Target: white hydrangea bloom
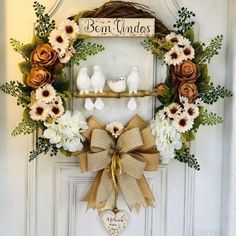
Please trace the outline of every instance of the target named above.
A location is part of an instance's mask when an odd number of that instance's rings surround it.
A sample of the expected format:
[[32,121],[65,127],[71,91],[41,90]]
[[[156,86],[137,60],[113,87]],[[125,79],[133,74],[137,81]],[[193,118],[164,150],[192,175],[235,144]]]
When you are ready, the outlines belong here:
[[74,152],[82,150],[83,146],[82,142],[86,139],[80,134],[88,128],[87,123],[84,118],[80,112],[74,112],[73,114],[69,111],[66,112],[66,113],[59,118],[55,122],[51,124],[47,124],[47,128],[44,132],[43,134],[45,138],[49,139],[50,143],[55,144],[56,144],[57,148],[61,148],[62,147],[66,150],[71,151],[69,152]]
[[150,126],[152,130],[152,132],[155,137],[156,146],[158,151],[160,152],[161,160],[163,164],[167,164],[169,161],[175,157],[175,150],[177,150],[181,149],[182,145],[181,137],[180,133],[177,132],[172,123],[170,119],[166,117],[163,117],[163,112],[159,111],[156,115],[154,120],[152,120]]

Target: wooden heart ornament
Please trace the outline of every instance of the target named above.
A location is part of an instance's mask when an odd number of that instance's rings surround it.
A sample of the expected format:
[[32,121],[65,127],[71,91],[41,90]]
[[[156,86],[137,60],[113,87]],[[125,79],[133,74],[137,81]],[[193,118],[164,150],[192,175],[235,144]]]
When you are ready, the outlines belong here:
[[129,219],[128,214],[124,211],[120,210],[116,212],[115,212],[112,210],[107,210],[103,212],[101,216],[105,229],[111,234],[109,235],[115,236],[119,235],[122,231],[123,232],[126,227],[127,227]]

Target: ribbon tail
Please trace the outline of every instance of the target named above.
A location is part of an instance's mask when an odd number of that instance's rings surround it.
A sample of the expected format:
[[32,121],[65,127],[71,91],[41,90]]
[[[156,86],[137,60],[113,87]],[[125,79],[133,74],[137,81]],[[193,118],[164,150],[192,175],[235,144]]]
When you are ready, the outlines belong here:
[[133,178],[125,173],[121,174],[123,175],[118,176],[118,182],[122,192],[124,196],[124,198],[131,212],[135,207],[137,209],[141,207],[139,206],[146,206],[146,202],[144,197],[142,191],[141,191],[136,179]]
[[100,209],[104,207],[107,201],[112,194],[113,190],[112,182],[109,173],[109,171],[103,170],[102,172],[101,179],[100,183],[97,189],[96,199],[96,203],[97,209]]
[[89,190],[85,196],[81,201],[83,201],[87,202],[87,209],[93,208],[92,209],[98,208],[97,207],[96,200],[98,188],[100,184],[102,175],[102,171],[98,171],[98,172]]
[[155,199],[153,194],[151,190],[149,185],[148,184],[144,175],[143,174],[141,178],[137,180],[137,183],[140,189],[145,200],[147,206],[154,207],[154,205]]

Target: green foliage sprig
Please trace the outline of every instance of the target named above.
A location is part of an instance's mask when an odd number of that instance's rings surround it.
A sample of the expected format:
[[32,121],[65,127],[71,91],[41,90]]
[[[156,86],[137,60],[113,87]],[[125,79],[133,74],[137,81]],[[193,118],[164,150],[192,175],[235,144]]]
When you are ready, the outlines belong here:
[[23,43],[13,38],[10,38],[10,43],[12,47],[14,50],[15,51],[18,53],[20,53],[24,59],[28,59],[27,58],[24,54],[22,50],[22,49],[24,45]]
[[12,96],[17,98],[17,105],[21,105],[24,107],[28,104],[30,103],[30,97],[29,95],[31,91],[31,89],[26,89],[28,88],[21,83],[17,81],[9,81],[11,82],[7,82],[4,84],[0,85],[0,90]]
[[216,125],[223,123],[223,118],[217,114],[212,112],[208,112],[206,109],[203,113],[203,119],[202,124],[205,125],[211,126]]
[[209,90],[205,92],[201,92],[200,95],[201,98],[204,103],[208,104],[212,104],[218,101],[219,98],[228,98],[233,96],[232,92],[224,87],[219,85],[216,87],[215,88],[212,82],[210,85],[210,90]]
[[58,152],[58,147],[57,149],[56,145],[50,144],[49,140],[45,138],[41,137],[39,137],[37,142],[36,144],[36,148],[30,152],[29,161],[29,162],[33,160],[39,156],[40,154],[44,154],[46,155],[51,149],[51,153],[50,156],[56,156]]
[[145,39],[141,44],[146,50],[151,52],[153,54],[157,55],[157,56],[159,60],[163,60],[164,58],[165,53],[169,51],[173,46],[173,43],[164,41],[160,40],[162,39],[156,38],[147,38],[149,39]]
[[197,160],[193,154],[190,154],[190,153],[189,149],[187,149],[182,153],[176,152],[176,154],[175,159],[181,162],[185,163],[191,168],[193,168],[198,171],[200,170],[200,166]]
[[37,128],[38,127],[37,122],[31,119],[29,119],[23,118],[22,120],[14,130],[13,129],[12,136],[23,135],[32,134]]
[[90,56],[95,55],[104,50],[105,49],[102,45],[90,42],[86,42],[83,40],[79,39],[73,45],[76,51],[76,52],[72,57],[70,61],[71,64],[74,63],[78,65],[79,65],[81,60],[85,60]]
[[202,63],[210,63],[212,58],[216,55],[220,54],[219,53],[219,51],[222,47],[223,39],[223,35],[219,35],[212,39],[210,43],[202,52],[197,54],[195,58],[195,62],[196,61],[201,64]]
[[193,27],[193,25],[196,23],[190,19],[193,17],[195,17],[195,13],[194,13],[186,8],[182,7],[178,12],[179,19],[176,22],[173,26],[177,31],[177,33],[182,34],[183,34],[188,30]]
[[33,6],[37,19],[35,27],[35,30],[37,34],[40,38],[45,38],[55,27],[55,21],[50,19],[49,15],[45,13],[45,7],[36,1],[33,4]]

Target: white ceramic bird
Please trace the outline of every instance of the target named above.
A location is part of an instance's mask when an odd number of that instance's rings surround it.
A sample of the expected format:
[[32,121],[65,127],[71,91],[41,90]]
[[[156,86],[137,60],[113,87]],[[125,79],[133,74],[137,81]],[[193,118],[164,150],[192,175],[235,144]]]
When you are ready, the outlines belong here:
[[105,76],[104,76],[100,67],[101,66],[95,65],[93,68],[93,73],[91,77],[91,81],[92,87],[95,93],[101,92],[102,94],[103,90],[105,83]]
[[126,79],[123,77],[118,78],[120,79],[114,80],[107,80],[106,82],[109,87],[113,92],[117,92],[118,93],[122,92],[126,90]]
[[137,104],[135,98],[131,97],[133,98],[130,98],[127,104],[128,109],[132,111],[136,110],[137,106]]
[[101,98],[96,98],[94,105],[94,107],[98,110],[102,110],[104,107],[105,106],[104,103]]
[[137,66],[133,66],[131,71],[127,78],[127,84],[129,92],[130,93],[137,93],[137,91],[139,87],[140,81],[140,77],[139,70]]
[[89,111],[93,110],[95,105],[90,98],[85,98],[85,104],[84,105],[85,109]]
[[85,67],[81,67],[78,74],[77,79],[77,87],[82,95],[84,93],[88,94],[90,90],[91,82],[91,81],[87,73],[88,69],[88,68],[84,66]]

